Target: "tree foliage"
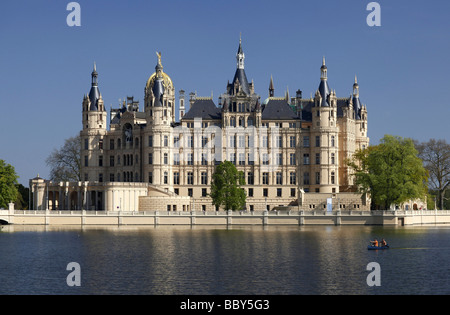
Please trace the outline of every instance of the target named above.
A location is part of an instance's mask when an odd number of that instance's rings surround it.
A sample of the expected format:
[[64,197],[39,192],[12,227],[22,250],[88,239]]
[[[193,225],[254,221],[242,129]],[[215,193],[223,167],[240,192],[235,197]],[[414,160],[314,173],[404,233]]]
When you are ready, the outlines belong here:
[[55,149],[46,159],[46,163],[50,168],[50,180],[55,181],[81,181],[81,157],[80,153],[81,149],[81,136],[77,136],[66,139],[63,146],[59,149]]
[[244,208],[246,200],[246,191],[240,187],[245,184],[245,181],[243,172],[237,170],[234,164],[229,161],[225,161],[218,165],[212,177],[211,192],[212,203],[217,208],[222,206],[227,210],[239,210]]
[[423,160],[424,166],[429,171],[429,189],[437,191],[438,198],[437,199],[439,208],[442,209],[445,207],[444,199],[446,190],[449,186],[450,182],[450,145],[444,140],[440,140],[430,139],[428,142],[416,143],[416,148],[419,153],[419,157]]
[[426,195],[427,189],[426,185],[428,173],[422,164],[422,160],[417,155],[418,153],[414,146],[414,142],[410,139],[396,136],[385,135],[378,146],[371,146],[367,149],[356,152],[349,164],[353,171],[355,178],[355,183],[358,187],[361,193],[366,193],[370,194],[372,201],[372,208],[385,209],[389,209],[392,204],[401,204],[410,199],[422,198]]
[[9,202],[15,202],[18,196],[18,191],[16,187],[18,177],[15,171],[14,167],[9,164],[7,164],[4,160],[0,160],[0,208],[8,208]]

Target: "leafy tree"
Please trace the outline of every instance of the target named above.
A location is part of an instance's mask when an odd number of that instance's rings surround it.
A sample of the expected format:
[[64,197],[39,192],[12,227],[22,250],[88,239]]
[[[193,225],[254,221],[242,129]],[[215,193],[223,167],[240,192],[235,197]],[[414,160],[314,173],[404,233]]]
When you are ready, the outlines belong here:
[[242,171],[237,171],[235,165],[229,161],[225,161],[218,165],[212,177],[211,192],[212,204],[216,206],[216,208],[223,206],[227,210],[239,210],[244,208],[246,200],[246,195],[245,190],[240,187],[245,184],[244,175]]
[[427,142],[420,143],[416,142],[416,148],[419,153],[419,157],[423,160],[424,166],[429,171],[429,189],[437,191],[437,201],[439,209],[444,209],[445,207],[444,199],[445,193],[450,183],[450,145],[444,140],[439,140],[431,139]]
[[77,136],[66,139],[63,146],[59,149],[55,149],[46,159],[46,163],[50,168],[50,180],[55,181],[81,181],[81,152],[80,154],[81,146],[81,136]]
[[353,170],[355,178],[355,183],[358,187],[361,193],[369,193],[372,200],[372,208],[387,209],[393,204],[400,204],[410,199],[423,198],[427,192],[426,183],[428,174],[422,164],[422,160],[417,155],[418,153],[411,139],[388,135],[385,135],[381,140],[379,145],[370,147],[355,154],[349,165]]
[[18,191],[16,187],[18,177],[15,171],[14,167],[9,164],[7,164],[4,160],[0,160],[0,208],[8,208],[9,203],[16,201],[18,195]]

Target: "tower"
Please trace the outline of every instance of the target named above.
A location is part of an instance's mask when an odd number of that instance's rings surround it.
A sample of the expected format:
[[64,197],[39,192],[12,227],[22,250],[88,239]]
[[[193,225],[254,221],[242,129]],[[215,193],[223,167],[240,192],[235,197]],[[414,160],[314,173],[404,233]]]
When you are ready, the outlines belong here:
[[269,87],[269,97],[274,97],[274,88],[273,79],[272,75],[271,75]]
[[98,75],[95,62],[91,77],[91,88],[88,95],[84,95],[82,105],[82,114],[83,128],[80,133],[81,139],[81,176],[83,181],[94,181],[103,182],[104,178],[104,162],[105,158],[104,153],[104,139],[107,132],[107,113],[104,107],[103,99],[98,87]]
[[173,187],[172,165],[173,155],[171,149],[173,141],[171,124],[175,122],[175,90],[171,79],[163,70],[163,66],[161,60],[161,53],[157,53],[157,64],[155,68],[155,72],[151,75],[147,82],[145,90],[145,112],[147,124],[144,133],[144,138],[148,145],[144,147],[143,154],[143,158],[148,162],[144,164],[143,176],[148,176],[148,182],[150,183],[172,191]]
[[185,92],[184,90],[180,90],[179,93],[179,120],[181,120],[186,112],[185,103]]
[[314,174],[312,178],[316,192],[325,193],[339,193],[338,152],[338,135],[339,129],[337,125],[337,102],[336,93],[330,89],[327,76],[327,69],[324,56],[321,68],[321,81],[318,89],[315,94],[314,105],[312,109],[311,146],[311,174]]

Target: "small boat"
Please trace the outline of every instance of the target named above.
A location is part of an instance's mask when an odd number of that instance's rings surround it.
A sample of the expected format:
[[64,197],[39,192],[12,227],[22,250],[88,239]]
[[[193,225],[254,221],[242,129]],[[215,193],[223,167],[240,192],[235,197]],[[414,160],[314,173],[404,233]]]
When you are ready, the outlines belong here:
[[380,250],[389,249],[389,245],[388,244],[384,246],[376,246],[368,245],[368,248],[366,249],[371,250]]

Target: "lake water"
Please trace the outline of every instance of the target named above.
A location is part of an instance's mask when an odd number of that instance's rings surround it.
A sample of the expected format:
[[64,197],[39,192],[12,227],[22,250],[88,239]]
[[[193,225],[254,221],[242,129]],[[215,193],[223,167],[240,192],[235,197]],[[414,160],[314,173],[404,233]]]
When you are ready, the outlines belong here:
[[[5,226],[0,233],[0,294],[140,294],[163,295],[236,295],[361,294],[450,294],[450,227],[348,227],[344,226],[270,227],[234,227],[230,229],[218,227],[129,227],[99,228],[35,227]],[[366,283],[369,272],[366,265],[374,261],[380,265],[380,286],[371,287]],[[71,271],[65,270],[71,261],[80,265],[81,286],[68,286],[66,280]],[[368,240],[383,237],[392,245],[388,251],[367,251]]]

